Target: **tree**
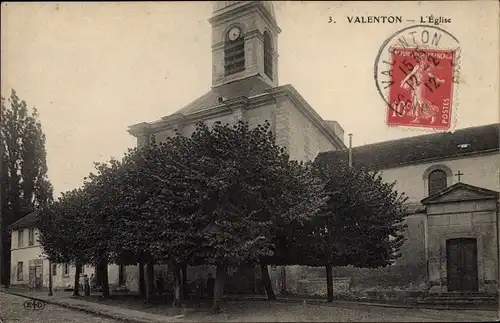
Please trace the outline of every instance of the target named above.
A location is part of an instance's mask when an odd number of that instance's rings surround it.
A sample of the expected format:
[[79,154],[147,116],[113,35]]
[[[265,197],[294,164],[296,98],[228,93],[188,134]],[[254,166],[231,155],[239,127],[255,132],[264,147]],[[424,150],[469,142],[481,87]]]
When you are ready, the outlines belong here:
[[387,266],[400,256],[398,251],[404,242],[403,232],[405,228],[403,221],[409,213],[405,206],[408,197],[394,190],[395,183],[385,183],[378,172],[371,172],[361,168],[348,167],[347,163],[337,161],[333,162],[316,162],[317,172],[326,182],[325,189],[329,197],[329,201],[319,214],[313,218],[307,225],[296,228],[296,235],[298,243],[292,248],[295,253],[301,256],[305,265],[316,266],[326,266],[327,280],[328,301],[333,301],[333,291],[332,266],[345,266],[350,265],[363,268],[373,268]]
[[233,126],[216,123],[211,130],[206,125],[199,123],[195,131],[189,139],[182,139],[180,135],[167,140],[166,144],[174,154],[165,154],[170,161],[161,165],[171,165],[169,175],[178,177],[170,182],[181,183],[175,188],[170,188],[169,192],[178,192],[180,211],[176,218],[178,222],[176,227],[173,218],[169,221],[173,228],[183,228],[169,234],[176,237],[173,241],[179,241],[188,248],[183,250],[193,250],[185,260],[190,263],[204,262],[216,266],[215,289],[213,312],[220,312],[220,305],[228,266],[234,266],[259,263],[262,258],[274,255],[275,243],[272,226],[280,221],[284,224],[304,218],[320,209],[322,198],[313,194],[314,190],[306,190],[307,185],[303,185],[308,170],[303,164],[291,161],[285,150],[275,144],[275,138],[271,131],[269,122],[250,130],[248,123],[240,122]]
[[[121,184],[124,173],[122,163],[117,160],[112,158],[108,163],[95,163],[96,174],[91,173],[86,180],[84,184],[84,189],[87,193],[86,203],[89,211],[89,216],[92,220],[84,229],[87,235],[94,243],[88,247],[88,254],[91,260],[91,263],[96,264],[100,274],[103,297],[109,297],[108,269],[108,264],[116,261],[119,257],[116,251],[117,247],[120,243],[124,243],[127,239],[118,239],[121,233],[115,222],[122,217],[123,212],[119,205],[124,197],[123,185]],[[129,237],[135,233],[128,231]]]
[[[302,257],[294,252],[293,246],[301,243],[296,231],[303,226],[307,227],[312,219],[317,215],[321,208],[327,202],[327,196],[324,187],[324,183],[315,171],[315,166],[311,163],[301,163],[294,161],[289,161],[286,168],[288,172],[283,172],[269,184],[275,186],[273,190],[276,192],[281,189],[282,195],[278,198],[274,200],[273,208],[271,212],[275,215],[271,229],[274,242],[274,248],[272,256],[263,256],[260,260],[263,282],[269,301],[275,299],[268,271],[268,264],[275,265],[298,265],[302,264]],[[289,212],[282,213],[283,209]]]
[[79,294],[79,275],[84,264],[89,262],[90,257],[88,253],[89,247],[93,242],[89,237],[85,229],[89,222],[89,213],[84,202],[87,198],[85,190],[80,189],[75,190],[63,193],[62,195],[56,202],[52,203],[41,210],[37,219],[37,226],[40,231],[39,241],[43,248],[44,252],[52,263],[74,263],[76,268],[74,291],[75,296]]
[[47,171],[45,141],[45,137],[42,128],[37,111],[34,107],[30,114],[26,102],[20,99],[13,89],[6,105],[4,97],[1,98],[0,125],[0,132],[2,149],[1,190],[2,199],[0,225],[1,231],[0,256],[1,284],[8,286],[10,282],[10,253],[11,245],[10,232],[8,228],[11,224],[38,208],[44,206],[52,200],[52,187],[47,178]]

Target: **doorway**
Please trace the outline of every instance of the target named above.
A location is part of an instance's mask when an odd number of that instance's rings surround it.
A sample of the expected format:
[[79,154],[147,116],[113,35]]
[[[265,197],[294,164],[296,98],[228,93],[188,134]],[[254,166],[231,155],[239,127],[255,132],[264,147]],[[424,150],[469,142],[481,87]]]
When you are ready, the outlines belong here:
[[471,292],[478,291],[478,280],[477,257],[477,242],[475,238],[461,238],[457,239],[450,239],[446,241],[447,261],[447,283],[449,292],[457,291],[458,292]]
[[125,286],[126,284],[126,266],[122,264],[120,264],[119,267],[119,274],[118,285],[121,286]]

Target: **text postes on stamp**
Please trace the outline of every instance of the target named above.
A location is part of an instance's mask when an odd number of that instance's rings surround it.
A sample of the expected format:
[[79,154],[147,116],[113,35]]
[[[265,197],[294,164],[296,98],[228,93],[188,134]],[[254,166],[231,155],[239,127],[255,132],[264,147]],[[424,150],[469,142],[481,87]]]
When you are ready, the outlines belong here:
[[452,116],[456,109],[456,92],[458,88],[460,49],[458,40],[448,32],[440,28],[424,25],[417,25],[400,30],[385,41],[377,56],[374,73],[377,89],[386,104],[386,116],[387,124],[391,126],[400,126],[421,127],[445,130],[449,130],[453,122]]

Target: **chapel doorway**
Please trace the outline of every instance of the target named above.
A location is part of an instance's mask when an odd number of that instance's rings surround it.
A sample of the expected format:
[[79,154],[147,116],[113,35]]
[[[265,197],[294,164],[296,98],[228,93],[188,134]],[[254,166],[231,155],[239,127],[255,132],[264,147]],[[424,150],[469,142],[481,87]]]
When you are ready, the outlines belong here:
[[447,277],[448,291],[451,292],[471,292],[478,291],[478,279],[477,256],[477,242],[475,238],[460,238],[458,239],[450,239],[446,241],[447,261]]

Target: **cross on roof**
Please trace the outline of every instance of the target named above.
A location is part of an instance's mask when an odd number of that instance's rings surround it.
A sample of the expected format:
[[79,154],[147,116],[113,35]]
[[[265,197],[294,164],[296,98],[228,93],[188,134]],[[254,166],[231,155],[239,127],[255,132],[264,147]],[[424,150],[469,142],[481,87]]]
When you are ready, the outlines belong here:
[[461,180],[461,175],[464,175],[464,173],[461,173],[460,170],[456,173],[458,174],[453,174],[458,177],[458,182],[462,181]]

